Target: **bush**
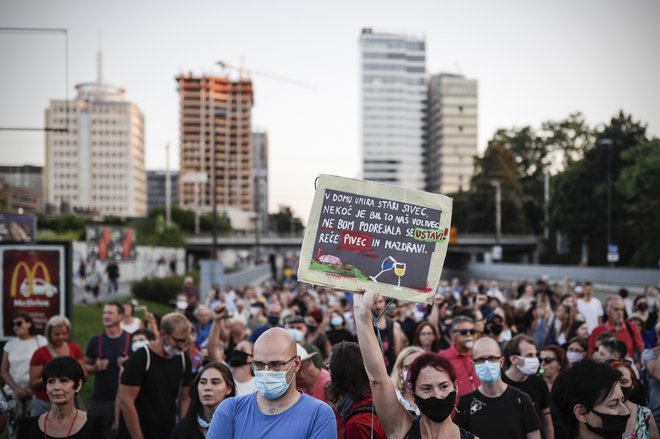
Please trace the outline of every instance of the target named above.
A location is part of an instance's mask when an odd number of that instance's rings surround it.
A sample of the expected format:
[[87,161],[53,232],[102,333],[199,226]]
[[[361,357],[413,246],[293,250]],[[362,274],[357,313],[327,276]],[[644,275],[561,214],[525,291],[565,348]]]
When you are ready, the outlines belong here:
[[157,277],[147,278],[134,282],[131,288],[132,294],[139,299],[152,301],[164,304],[168,304],[175,299],[183,284],[183,280],[184,276],[172,276],[174,277],[156,278]]

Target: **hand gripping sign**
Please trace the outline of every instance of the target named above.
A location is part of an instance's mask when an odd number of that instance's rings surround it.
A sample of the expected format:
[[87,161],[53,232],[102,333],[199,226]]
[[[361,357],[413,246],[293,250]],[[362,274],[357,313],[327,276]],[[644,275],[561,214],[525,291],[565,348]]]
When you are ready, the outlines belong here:
[[351,291],[369,288],[385,296],[416,302],[431,303],[439,282],[448,246],[451,223],[452,199],[446,196],[382,184],[322,174],[318,180],[317,187],[302,247],[298,273],[298,280],[313,284]]

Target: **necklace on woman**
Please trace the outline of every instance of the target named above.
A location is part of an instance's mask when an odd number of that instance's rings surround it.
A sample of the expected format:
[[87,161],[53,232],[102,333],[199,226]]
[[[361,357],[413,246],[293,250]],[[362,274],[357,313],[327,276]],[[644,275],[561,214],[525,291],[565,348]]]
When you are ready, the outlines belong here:
[[[74,416],[67,433],[66,438],[67,439],[69,439],[70,435],[71,432],[76,420],[78,412],[78,410],[74,408],[75,412]],[[46,412],[46,416],[44,422],[44,439],[47,439],[47,425],[48,417],[50,410]]]

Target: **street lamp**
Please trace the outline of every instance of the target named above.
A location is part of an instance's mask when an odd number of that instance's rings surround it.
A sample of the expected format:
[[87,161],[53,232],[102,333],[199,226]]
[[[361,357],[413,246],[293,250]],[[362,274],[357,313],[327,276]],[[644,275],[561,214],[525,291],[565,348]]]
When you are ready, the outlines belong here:
[[490,183],[495,189],[496,219],[496,243],[497,251],[493,251],[493,259],[501,259],[502,250],[501,249],[501,183],[497,180],[492,180]]
[[618,250],[612,241],[612,162],[613,148],[614,144],[612,139],[608,138],[603,138],[596,142],[600,145],[609,146],[608,157],[608,167],[607,190],[607,238],[608,260],[613,268],[618,258]]

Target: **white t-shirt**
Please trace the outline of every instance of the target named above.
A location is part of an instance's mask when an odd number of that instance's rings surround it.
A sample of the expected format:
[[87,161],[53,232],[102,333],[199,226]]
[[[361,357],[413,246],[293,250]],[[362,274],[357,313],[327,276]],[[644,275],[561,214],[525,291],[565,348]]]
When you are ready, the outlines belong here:
[[251,379],[247,381],[242,383],[237,380],[235,380],[236,388],[236,396],[240,396],[252,393],[257,391],[256,387],[254,383],[254,378],[251,378]]
[[41,335],[22,340],[17,337],[11,339],[4,345],[4,350],[7,354],[9,366],[9,374],[17,385],[22,388],[27,388],[29,383],[29,364],[33,354],[38,348],[47,345],[47,339]]
[[590,301],[588,302],[583,299],[577,299],[577,309],[580,314],[584,317],[590,334],[598,325],[598,317],[603,316],[603,308],[601,303],[599,299],[592,297]]
[[137,330],[141,328],[141,320],[134,316],[131,324],[127,324],[122,321],[120,324],[121,329],[125,331],[130,334],[134,333]]

